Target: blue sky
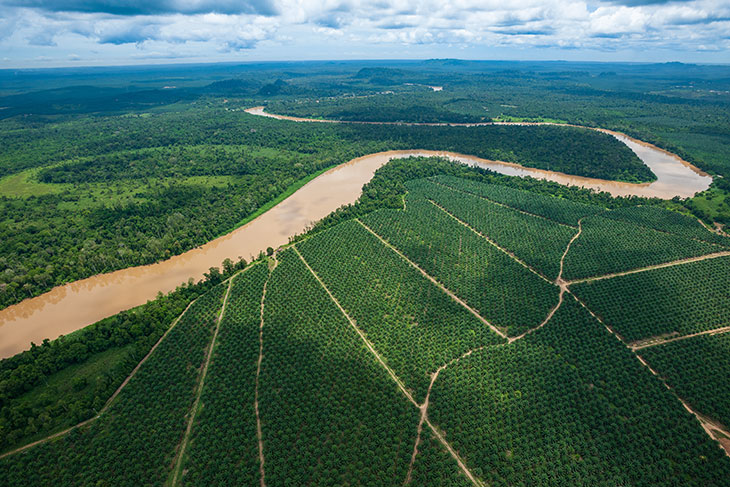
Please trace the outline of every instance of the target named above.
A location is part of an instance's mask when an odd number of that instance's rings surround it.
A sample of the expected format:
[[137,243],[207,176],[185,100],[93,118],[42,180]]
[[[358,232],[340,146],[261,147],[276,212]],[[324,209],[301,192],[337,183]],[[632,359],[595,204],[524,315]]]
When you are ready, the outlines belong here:
[[433,58],[622,61],[730,63],[730,0],[614,0],[610,1],[554,0],[83,0],[0,0],[0,68],[141,64],[181,62],[340,59]]

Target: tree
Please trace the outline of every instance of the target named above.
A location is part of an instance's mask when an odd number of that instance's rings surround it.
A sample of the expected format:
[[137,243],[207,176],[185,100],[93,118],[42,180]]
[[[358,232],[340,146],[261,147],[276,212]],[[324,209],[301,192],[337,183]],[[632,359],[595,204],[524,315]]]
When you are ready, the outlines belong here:
[[233,273],[235,269],[235,266],[233,262],[230,258],[226,258],[223,262],[222,264],[223,268],[223,274],[225,275],[229,275]]

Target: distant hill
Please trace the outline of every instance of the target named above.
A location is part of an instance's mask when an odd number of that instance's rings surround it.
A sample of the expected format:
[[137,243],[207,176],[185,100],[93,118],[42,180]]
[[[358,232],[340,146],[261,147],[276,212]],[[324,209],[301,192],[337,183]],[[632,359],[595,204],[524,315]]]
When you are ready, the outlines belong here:
[[295,87],[281,79],[277,79],[274,83],[270,83],[263,86],[258,92],[259,95],[268,96],[284,95],[295,94],[305,92],[302,89]]
[[250,79],[227,79],[225,80],[217,81],[203,87],[201,91],[207,94],[218,94],[233,95],[240,94],[251,95],[256,93],[262,88],[262,83],[258,81]]

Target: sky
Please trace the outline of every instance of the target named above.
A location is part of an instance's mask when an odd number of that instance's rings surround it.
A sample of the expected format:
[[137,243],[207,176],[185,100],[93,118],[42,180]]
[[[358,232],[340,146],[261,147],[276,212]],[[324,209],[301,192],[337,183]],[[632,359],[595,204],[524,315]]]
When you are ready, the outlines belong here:
[[0,68],[151,64],[182,62],[244,62],[274,60],[400,59],[455,58],[470,59],[541,60],[730,63],[730,0],[450,0],[4,0],[0,0]]

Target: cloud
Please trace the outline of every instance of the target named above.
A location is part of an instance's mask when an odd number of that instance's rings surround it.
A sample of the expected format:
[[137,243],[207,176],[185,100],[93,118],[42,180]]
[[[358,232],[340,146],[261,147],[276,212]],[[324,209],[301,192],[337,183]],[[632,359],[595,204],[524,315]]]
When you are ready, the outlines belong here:
[[153,25],[142,25],[140,26],[132,26],[131,28],[118,30],[105,31],[97,35],[97,39],[100,44],[109,44],[120,45],[132,43],[140,43],[157,37],[157,27]]
[[4,18],[0,17],[0,41],[8,37],[14,33],[16,29],[17,19],[13,17],[8,18]]
[[690,2],[694,0],[613,0],[612,3],[629,7],[633,7],[662,5],[675,3]]
[[393,21],[387,20],[379,24],[377,24],[377,28],[381,29],[390,30],[397,30],[416,27],[419,24],[415,23],[411,23],[402,21]]
[[251,14],[272,16],[279,13],[272,1],[268,0],[7,0],[6,5],[36,9],[51,12],[101,13],[126,16],[147,15],[184,14],[217,13],[232,14]]
[[657,49],[690,51],[719,52],[727,48],[730,29],[730,5],[727,0],[498,0],[267,0],[32,0],[0,0],[0,42],[4,46],[34,49],[33,54],[46,54],[71,42],[68,48],[84,56],[98,48],[100,56],[112,49],[137,49],[141,57],[153,52],[163,58],[166,51],[171,58],[251,51],[263,46],[270,52],[311,54],[307,46],[319,46],[334,59],[349,51],[382,52],[385,58],[395,52],[408,53],[410,49],[432,50],[501,48],[614,51]]
[[715,10],[708,10],[704,8],[695,8],[683,5],[681,6],[670,6],[657,11],[654,15],[655,20],[659,23],[667,25],[697,25],[718,22],[730,21],[730,5],[728,8]]
[[554,34],[555,30],[548,27],[540,28],[532,28],[528,26],[520,26],[516,28],[503,29],[499,29],[495,30],[495,32],[506,35],[514,36],[515,35],[544,36],[546,36]]
[[333,29],[339,29],[348,23],[347,17],[336,12],[331,12],[320,17],[313,19],[314,24],[323,27]]
[[277,24],[275,20],[264,17],[241,15],[202,14],[189,16],[182,15],[141,18],[137,17],[123,20],[107,20],[77,27],[74,32],[96,38],[99,43],[118,45],[132,43],[138,44],[148,41],[166,42],[172,44],[195,42],[205,43],[212,42],[220,49],[231,51],[254,49],[259,42],[271,38],[275,33]]
[[647,31],[649,15],[641,9],[634,9],[622,6],[620,7],[600,7],[590,15],[589,24],[589,30],[591,35],[598,37],[619,37],[623,34]]
[[35,46],[55,46],[57,45],[54,39],[56,32],[48,30],[43,30],[45,31],[36,32],[31,36],[28,39],[29,44]]

